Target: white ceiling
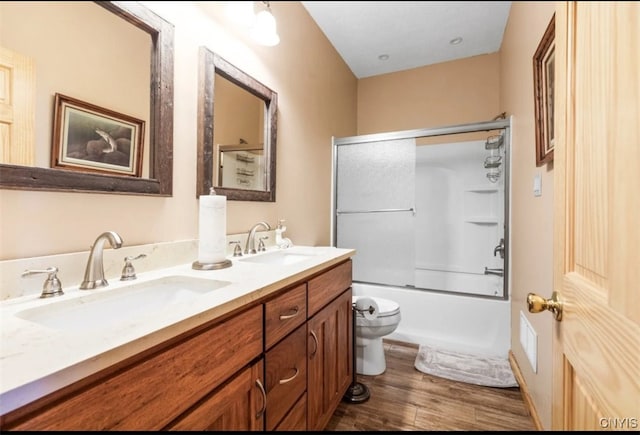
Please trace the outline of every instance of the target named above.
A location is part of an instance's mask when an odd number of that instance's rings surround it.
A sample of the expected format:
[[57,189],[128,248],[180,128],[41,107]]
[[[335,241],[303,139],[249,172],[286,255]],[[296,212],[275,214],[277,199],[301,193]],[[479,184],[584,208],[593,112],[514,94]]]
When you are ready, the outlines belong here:
[[[303,5],[356,76],[362,78],[404,70],[499,51],[511,4],[509,1],[301,1]],[[459,45],[453,45],[449,42],[458,37],[463,39]],[[390,57],[386,60],[380,60],[379,56],[385,54]]]

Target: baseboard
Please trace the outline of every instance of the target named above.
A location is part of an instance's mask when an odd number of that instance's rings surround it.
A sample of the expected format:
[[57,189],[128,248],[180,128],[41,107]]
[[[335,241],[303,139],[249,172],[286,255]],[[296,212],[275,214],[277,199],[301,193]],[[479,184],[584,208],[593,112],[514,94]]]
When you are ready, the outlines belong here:
[[512,370],[517,381],[520,387],[520,389],[525,405],[531,416],[535,426],[538,431],[544,431],[536,409],[534,405],[527,386],[516,359],[512,351],[510,349],[509,354],[509,360]]

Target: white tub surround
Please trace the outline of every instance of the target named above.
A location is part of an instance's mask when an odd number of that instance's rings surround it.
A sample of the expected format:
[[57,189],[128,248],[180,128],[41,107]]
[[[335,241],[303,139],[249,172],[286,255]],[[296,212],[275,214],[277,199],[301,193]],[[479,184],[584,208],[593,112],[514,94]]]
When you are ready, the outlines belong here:
[[[288,266],[244,261],[246,257],[227,257],[233,264],[229,268],[209,271],[193,270],[192,264],[197,252],[197,242],[187,241],[178,243],[131,247],[105,251],[105,273],[109,283],[108,287],[92,290],[79,290],[78,286],[87,260],[87,253],[3,262],[0,266],[3,276],[2,291],[6,300],[0,303],[0,414],[7,413],[183,333],[220,317],[335,264],[345,261],[355,254],[355,250],[329,247],[297,247],[287,248],[293,253],[296,249],[315,254]],[[189,277],[228,282],[226,286],[199,296],[197,302],[179,303],[160,308],[153,314],[105,330],[89,324],[82,328],[72,329],[54,329],[16,316],[20,311],[57,302],[116,290],[128,286],[158,279],[167,276]],[[34,281],[29,291],[23,291],[24,296],[7,299],[7,295],[15,294],[6,285],[17,282],[13,277],[5,280],[8,269],[19,275],[25,268],[53,266],[59,267],[65,295],[44,299],[39,298],[44,276],[17,280]],[[146,253],[147,257],[139,261],[136,281],[119,281],[124,256]],[[271,247],[266,251],[252,256],[268,255],[279,248]],[[246,240],[239,236],[227,236],[231,240]],[[177,259],[171,267],[165,264]],[[152,269],[151,264],[164,266]]]

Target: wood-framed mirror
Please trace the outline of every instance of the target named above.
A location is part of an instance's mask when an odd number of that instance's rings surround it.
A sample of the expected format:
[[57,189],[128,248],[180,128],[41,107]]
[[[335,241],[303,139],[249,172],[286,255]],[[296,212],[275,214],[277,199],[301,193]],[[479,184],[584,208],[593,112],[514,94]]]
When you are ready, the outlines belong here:
[[[111,193],[172,196],[173,129],[174,47],[174,26],[138,2],[117,2],[97,1],[93,2],[111,12],[150,37],[150,54],[146,50],[144,54],[150,59],[148,83],[150,83],[149,91],[143,90],[145,97],[149,97],[149,107],[148,120],[146,128],[149,134],[147,174],[145,178],[94,173],[47,167],[8,163],[0,163],[0,188],[4,189]],[[69,47],[60,47],[55,51],[75,50]],[[112,60],[103,62],[100,67],[107,67]],[[98,35],[103,39],[108,39],[102,35]],[[53,95],[47,96],[53,101]],[[47,27],[46,32],[53,31]]]
[[205,47],[200,47],[199,71],[198,129],[197,195],[208,194],[212,186],[218,195],[224,195],[230,200],[275,202],[276,176],[277,102],[277,93],[237,68],[215,53]]

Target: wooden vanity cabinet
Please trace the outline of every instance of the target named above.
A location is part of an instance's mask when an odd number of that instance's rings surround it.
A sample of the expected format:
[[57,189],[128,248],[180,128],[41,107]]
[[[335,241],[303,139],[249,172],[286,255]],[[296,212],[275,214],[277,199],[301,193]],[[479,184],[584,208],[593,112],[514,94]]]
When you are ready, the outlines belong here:
[[96,375],[88,385],[82,381],[26,407],[27,411],[20,410],[8,416],[3,416],[2,430],[55,430],[66,431],[81,430],[85,431],[98,430],[162,430],[194,404],[200,401],[262,354],[263,348],[263,312],[261,304],[248,309],[212,326],[200,331],[166,347],[160,347],[155,353],[103,375]]
[[[351,301],[352,261],[348,260],[313,277],[306,282],[286,291],[265,304],[265,328],[267,403],[266,430],[294,430],[298,431],[323,430],[352,381],[352,360]],[[306,313],[301,319],[298,313]],[[283,324],[283,318],[291,324]]]
[[351,263],[350,259],[279,292],[275,296],[251,305],[208,326],[203,326],[67,387],[0,418],[0,430],[131,430],[135,431],[180,430],[234,430],[251,431],[274,430],[323,430],[351,382],[352,370],[351,289]]

